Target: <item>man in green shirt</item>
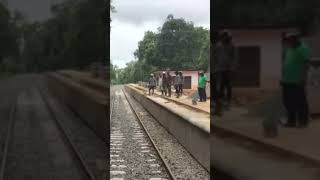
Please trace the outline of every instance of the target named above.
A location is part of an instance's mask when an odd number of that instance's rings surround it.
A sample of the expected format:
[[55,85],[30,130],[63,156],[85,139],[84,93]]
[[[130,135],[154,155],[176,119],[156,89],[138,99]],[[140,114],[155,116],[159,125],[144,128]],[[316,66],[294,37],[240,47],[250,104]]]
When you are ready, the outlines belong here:
[[281,82],[282,86],[283,100],[284,105],[287,111],[288,118],[287,122],[286,127],[306,127],[309,119],[309,115],[308,104],[305,91],[306,81],[307,81],[308,67],[310,56],[310,51],[308,47],[300,40],[298,34],[291,34],[286,34],[285,41],[288,46],[284,51],[283,59],[284,58],[282,70],[282,78]]
[[207,78],[204,74],[203,72],[200,72],[198,80],[198,91],[200,99],[200,102],[205,102],[206,100],[206,94],[205,87],[206,89]]

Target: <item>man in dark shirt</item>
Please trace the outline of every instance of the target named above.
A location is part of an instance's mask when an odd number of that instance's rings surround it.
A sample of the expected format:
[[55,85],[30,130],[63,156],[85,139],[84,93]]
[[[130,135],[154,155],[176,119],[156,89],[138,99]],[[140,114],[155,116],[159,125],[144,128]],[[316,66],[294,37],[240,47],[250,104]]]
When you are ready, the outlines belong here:
[[171,91],[172,79],[172,75],[171,77],[170,72],[171,71],[167,70],[166,77],[166,87],[167,89],[168,97],[171,97]]

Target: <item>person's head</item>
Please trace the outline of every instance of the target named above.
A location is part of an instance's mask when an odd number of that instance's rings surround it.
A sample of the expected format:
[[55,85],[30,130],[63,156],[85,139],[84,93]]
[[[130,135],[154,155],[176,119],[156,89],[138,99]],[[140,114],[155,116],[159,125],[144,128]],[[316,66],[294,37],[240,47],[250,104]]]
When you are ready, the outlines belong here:
[[223,30],[220,34],[220,38],[218,39],[220,39],[222,43],[226,44],[231,43],[232,37],[231,33],[229,31],[225,30]]
[[154,77],[154,74],[152,73],[151,72],[150,77]]
[[284,38],[284,42],[287,46],[292,48],[297,47],[300,43],[300,35],[297,33],[286,33]]
[[179,75],[182,76],[182,72],[180,70]]
[[177,70],[175,73],[176,76],[179,74]]
[[202,70],[199,74],[201,77],[205,75],[204,74]]

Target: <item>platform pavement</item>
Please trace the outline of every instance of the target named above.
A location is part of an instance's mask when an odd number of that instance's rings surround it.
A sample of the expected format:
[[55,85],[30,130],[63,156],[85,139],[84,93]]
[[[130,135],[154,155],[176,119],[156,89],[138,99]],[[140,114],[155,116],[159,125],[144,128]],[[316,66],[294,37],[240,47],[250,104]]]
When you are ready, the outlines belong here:
[[307,128],[298,129],[296,128],[284,128],[279,126],[278,133],[279,131],[278,137],[274,138],[265,138],[263,135],[263,127],[262,125],[263,117],[255,116],[248,116],[248,111],[244,108],[237,107],[233,107],[230,111],[224,113],[223,117],[215,117],[212,121],[213,128],[212,131],[218,130],[228,134],[254,141],[254,142],[264,146],[264,147],[271,148],[274,150],[278,150],[287,154],[295,157],[301,159],[301,158],[320,165],[320,145],[317,140],[320,136],[320,119],[313,119]]
[[[209,99],[205,102],[197,102],[197,104],[195,105],[192,104],[192,100],[191,97],[184,95],[183,95],[178,98],[175,97],[175,93],[176,92],[172,91],[172,97],[162,96],[160,91],[159,90],[155,90],[154,92],[155,94],[164,98],[169,99],[176,102],[181,103],[187,106],[189,106],[193,108],[198,109],[202,111],[210,114],[210,99]],[[136,84],[130,84],[130,85],[140,89],[142,89],[147,93],[148,93],[148,89],[143,87]]]
[[235,179],[240,180],[320,180],[320,168],[315,165],[308,163],[293,160],[281,154],[274,154],[262,148],[258,149],[251,144],[246,143],[245,146],[238,145],[237,142],[233,142],[232,138],[224,137],[226,138],[220,138],[211,136],[211,165],[217,168]]

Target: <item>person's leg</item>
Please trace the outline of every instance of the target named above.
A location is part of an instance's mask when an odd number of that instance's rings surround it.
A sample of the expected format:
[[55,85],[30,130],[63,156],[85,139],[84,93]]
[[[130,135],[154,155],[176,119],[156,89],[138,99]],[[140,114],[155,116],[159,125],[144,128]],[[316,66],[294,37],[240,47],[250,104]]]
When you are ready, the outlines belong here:
[[305,87],[299,87],[298,92],[298,104],[297,108],[298,114],[298,121],[301,126],[307,126],[309,122],[309,110],[308,103],[305,90]]
[[171,97],[171,85],[168,85],[168,96]]
[[200,101],[201,103],[202,101],[202,95],[201,88],[198,88],[198,93]]
[[220,74],[218,73],[214,73],[212,76],[212,83],[213,87],[212,90],[212,94],[213,100],[215,104],[216,105],[214,110],[213,113],[215,115],[222,115],[222,105],[220,97],[220,91],[219,93],[220,87]]
[[150,94],[151,87],[149,85],[149,96]]
[[202,88],[203,94],[202,92],[203,96],[203,101],[205,102],[207,98],[206,95],[206,89],[204,88]]
[[295,103],[293,98],[296,98],[292,96],[294,95],[294,88],[292,86],[284,84],[282,89],[284,90],[282,92],[283,96],[283,103],[286,109],[287,113],[287,126],[295,126],[296,120],[295,107],[294,103]]
[[226,97],[226,93],[225,95],[226,90],[227,82],[226,84],[227,79],[226,75],[227,75],[225,71],[224,72],[220,72],[219,77],[220,75],[219,88],[219,93],[220,99],[225,99]]
[[230,104],[232,99],[232,76],[231,72],[228,72],[226,79],[225,85],[226,85],[227,96],[227,100],[228,104]]
[[178,85],[176,83],[175,88],[175,93],[177,97],[179,96]]

